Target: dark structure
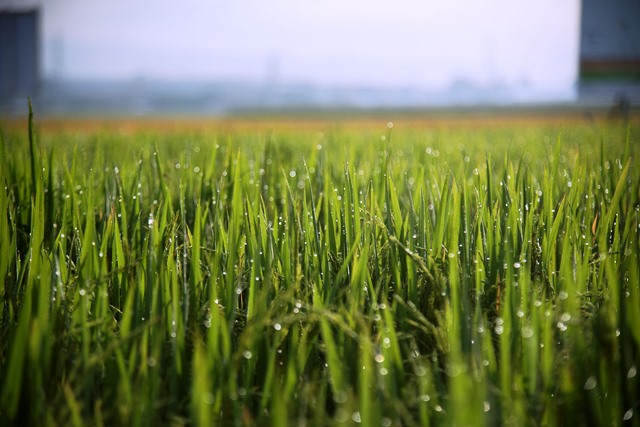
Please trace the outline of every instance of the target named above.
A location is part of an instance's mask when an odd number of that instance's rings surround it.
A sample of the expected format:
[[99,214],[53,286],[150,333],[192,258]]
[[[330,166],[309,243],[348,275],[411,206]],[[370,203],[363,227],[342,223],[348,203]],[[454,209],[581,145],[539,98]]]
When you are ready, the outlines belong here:
[[584,102],[608,103],[621,114],[626,115],[631,104],[638,104],[640,100],[640,24],[640,2],[636,0],[582,0],[579,68],[580,96]]
[[39,88],[40,76],[40,54],[39,9],[23,10],[4,10],[0,8],[0,106],[10,109],[16,102],[29,96],[36,96]]

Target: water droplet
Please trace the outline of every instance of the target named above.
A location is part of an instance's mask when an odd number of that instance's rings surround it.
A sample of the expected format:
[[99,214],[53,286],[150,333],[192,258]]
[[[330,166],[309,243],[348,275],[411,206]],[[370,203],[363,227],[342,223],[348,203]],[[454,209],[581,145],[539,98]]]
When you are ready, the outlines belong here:
[[347,393],[341,390],[337,390],[334,394],[333,399],[336,403],[343,403],[347,401]]
[[623,417],[623,421],[626,421],[632,418],[633,416],[633,410],[632,408],[625,412],[625,413]]
[[82,288],[79,291],[80,296],[84,296],[86,294],[86,290]]
[[424,394],[420,396],[420,398],[423,402],[427,402],[430,401],[430,396],[428,394]]
[[378,363],[383,363],[385,359],[384,355],[381,354],[381,353],[377,353],[375,357],[375,361]]
[[353,413],[351,417],[352,419],[355,423],[361,423],[361,416],[359,412],[360,411],[356,411],[354,412]]
[[491,408],[490,402],[484,401],[483,404],[484,408],[484,412],[488,412],[492,409]]
[[629,370],[627,375],[627,379],[631,379],[635,377],[637,373],[637,369],[635,365],[633,365]]
[[585,390],[591,390],[595,388],[597,384],[597,381],[595,377],[594,376],[590,376],[585,382],[584,387]]
[[276,331],[280,331],[282,327],[280,323],[275,323],[273,326],[273,327]]
[[245,350],[243,353],[243,357],[248,360],[252,358],[252,352],[248,350]]
[[212,405],[214,402],[214,395],[210,392],[205,392],[207,393],[203,393],[201,398],[203,403],[204,403],[207,405]]

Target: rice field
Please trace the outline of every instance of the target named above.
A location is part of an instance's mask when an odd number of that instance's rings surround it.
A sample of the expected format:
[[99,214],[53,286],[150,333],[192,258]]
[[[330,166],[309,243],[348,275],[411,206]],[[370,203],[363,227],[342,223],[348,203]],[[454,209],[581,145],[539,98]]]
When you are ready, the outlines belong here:
[[0,128],[0,213],[0,424],[52,426],[263,425],[465,426],[474,425],[640,425],[640,176],[638,123],[529,121],[486,126],[476,123],[442,127],[378,120],[352,127],[347,125],[200,127],[173,129],[151,125],[122,131],[108,128],[41,130],[30,116],[29,126]]

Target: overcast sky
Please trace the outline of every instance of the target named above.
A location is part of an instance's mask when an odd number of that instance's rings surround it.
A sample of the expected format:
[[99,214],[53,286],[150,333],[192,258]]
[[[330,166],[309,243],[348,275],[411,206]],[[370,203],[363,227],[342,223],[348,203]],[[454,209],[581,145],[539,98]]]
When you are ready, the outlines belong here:
[[42,18],[44,70],[46,75],[87,78],[129,78],[139,76],[164,79],[242,79],[341,85],[410,86],[431,88],[447,86],[457,80],[469,80],[481,84],[496,82],[560,90],[572,87],[577,77],[579,40],[580,0],[299,0],[182,0],[48,0],[42,2]]

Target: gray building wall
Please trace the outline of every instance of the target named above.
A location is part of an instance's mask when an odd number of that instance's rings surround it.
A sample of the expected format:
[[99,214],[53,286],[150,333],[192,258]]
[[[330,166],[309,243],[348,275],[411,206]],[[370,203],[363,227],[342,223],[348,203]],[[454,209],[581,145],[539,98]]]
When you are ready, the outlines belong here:
[[581,79],[602,78],[613,80],[640,80],[640,0],[582,0],[580,50],[580,69]]
[[36,95],[38,90],[40,69],[39,52],[40,41],[39,28],[39,10],[13,12],[0,10],[0,103],[9,103],[16,98]]

